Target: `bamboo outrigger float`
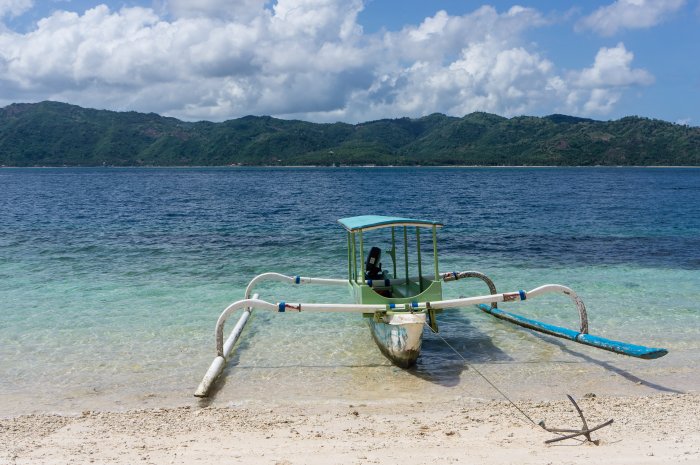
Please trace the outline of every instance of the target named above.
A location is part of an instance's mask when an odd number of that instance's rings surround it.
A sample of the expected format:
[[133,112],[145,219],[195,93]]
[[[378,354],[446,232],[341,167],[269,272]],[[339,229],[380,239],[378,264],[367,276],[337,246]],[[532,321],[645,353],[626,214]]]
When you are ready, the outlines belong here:
[[[585,305],[572,289],[558,284],[547,284],[528,291],[520,290],[512,292],[498,293],[492,280],[482,273],[475,271],[439,273],[437,231],[443,224],[432,221],[371,215],[346,218],[338,221],[347,230],[348,258],[348,275],[346,279],[336,279],[290,276],[277,273],[265,273],[257,276],[248,285],[243,299],[233,303],[224,310],[217,321],[215,334],[217,355],[196,391],[195,396],[206,397],[215,381],[220,374],[253,310],[265,310],[275,312],[342,312],[359,313],[367,318],[374,339],[383,354],[396,365],[405,368],[414,364],[419,357],[425,325],[438,332],[436,315],[441,312],[474,305],[497,318],[535,331],[624,355],[646,359],[655,359],[665,355],[668,350],[630,344],[588,334],[588,321]],[[548,293],[562,293],[569,297],[578,310],[580,323],[578,331],[555,326],[505,311],[498,307],[498,303],[523,301]],[[270,280],[299,285],[306,284],[345,286],[349,288],[355,303],[343,304],[271,302],[261,300],[254,290],[261,282]],[[489,294],[445,300],[442,293],[443,283],[468,278],[480,279],[489,287]],[[366,258],[364,232],[379,230],[390,233],[390,249],[386,251],[392,262],[392,271],[381,269],[381,249],[372,246]],[[432,274],[424,275],[421,231],[427,231],[432,240]],[[228,318],[239,309],[244,312],[225,342],[223,336],[224,326]],[[414,238],[415,256],[409,257],[409,235]],[[412,263],[418,274],[411,277],[409,270]],[[402,249],[397,249],[397,242],[402,242]]]

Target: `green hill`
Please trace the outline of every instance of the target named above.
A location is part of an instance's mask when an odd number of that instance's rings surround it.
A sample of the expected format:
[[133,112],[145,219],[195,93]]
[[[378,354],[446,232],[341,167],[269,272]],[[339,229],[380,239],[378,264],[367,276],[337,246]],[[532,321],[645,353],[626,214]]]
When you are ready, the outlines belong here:
[[186,122],[153,114],[96,110],[55,102],[43,102],[35,104],[12,104],[0,110],[0,166],[110,166],[265,165],[326,165],[335,164],[426,165],[700,165],[700,129],[646,118],[629,117],[607,122],[562,115],[506,118],[486,113],[473,113],[460,118],[436,114],[416,119],[403,118],[372,121],[356,124],[319,124],[293,120],[249,116],[220,123],[202,122]]

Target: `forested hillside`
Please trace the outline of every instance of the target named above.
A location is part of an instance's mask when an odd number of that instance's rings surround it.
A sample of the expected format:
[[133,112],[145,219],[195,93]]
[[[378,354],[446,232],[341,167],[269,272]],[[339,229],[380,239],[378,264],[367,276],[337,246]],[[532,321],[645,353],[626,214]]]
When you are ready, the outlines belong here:
[[218,123],[206,122],[186,122],[153,114],[96,110],[55,102],[44,102],[33,104],[12,104],[0,110],[0,166],[204,166],[238,164],[249,165],[365,165],[700,165],[700,128],[637,117],[628,117],[606,122],[560,115],[506,118],[486,113],[472,113],[461,118],[435,114],[416,119],[388,119],[355,124],[338,123],[324,124],[250,116]]

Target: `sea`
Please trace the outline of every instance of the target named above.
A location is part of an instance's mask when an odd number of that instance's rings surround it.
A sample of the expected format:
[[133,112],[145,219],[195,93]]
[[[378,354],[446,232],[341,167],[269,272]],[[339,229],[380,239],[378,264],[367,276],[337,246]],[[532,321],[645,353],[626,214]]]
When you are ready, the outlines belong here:
[[[116,168],[0,168],[0,416],[185,406],[235,406],[253,402],[371,402],[448,400],[466,397],[500,399],[491,383],[513,398],[563,398],[565,394],[643,395],[674,392],[698,392],[700,379],[700,169],[607,167],[538,168],[324,167]],[[587,305],[591,334],[670,350],[668,356],[655,360],[633,359],[543,335],[499,321],[475,308],[447,310],[438,317],[440,331],[436,336],[427,330],[417,367],[405,370],[392,366],[375,347],[365,320],[355,314],[254,313],[210,399],[199,400],[192,395],[216,354],[214,331],[217,318],[227,305],[242,298],[247,284],[255,275],[272,271],[294,276],[347,278],[346,234],[336,220],[366,213],[441,221],[438,237],[440,271],[479,270],[492,278],[499,291],[529,290],[552,282],[573,288]],[[506,310],[554,324],[578,328],[578,312],[565,295],[552,295],[501,305]],[[259,286],[260,298],[272,301],[351,303],[347,288],[271,283]],[[488,293],[482,282],[462,280],[444,285],[447,298]],[[224,329],[229,332],[239,315],[234,313]]]

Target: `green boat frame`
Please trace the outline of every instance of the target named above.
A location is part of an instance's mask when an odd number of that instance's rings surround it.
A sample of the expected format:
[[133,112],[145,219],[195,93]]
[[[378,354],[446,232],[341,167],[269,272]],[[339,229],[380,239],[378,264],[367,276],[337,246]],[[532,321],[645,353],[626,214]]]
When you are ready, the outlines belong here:
[[[491,279],[479,271],[439,272],[437,233],[443,224],[435,221],[373,215],[364,215],[337,220],[347,233],[347,279],[292,276],[271,272],[261,274],[252,279],[246,289],[244,298],[229,305],[218,318],[215,330],[216,355],[194,395],[198,397],[207,397],[229,358],[253,310],[263,310],[275,312],[342,312],[359,313],[367,319],[373,339],[383,354],[394,364],[403,368],[411,367],[419,357],[425,328],[438,333],[437,313],[473,306],[497,318],[531,330],[620,354],[643,359],[656,359],[669,353],[666,349],[636,345],[588,334],[588,319],[585,304],[571,288],[558,284],[547,284],[528,291],[522,290],[500,293]],[[524,301],[547,293],[561,293],[568,296],[578,311],[580,324],[578,330],[559,327],[503,310],[498,307],[498,303]],[[306,284],[348,287],[354,303],[293,303],[282,301],[273,303],[261,299],[255,290],[263,281],[275,281],[298,285]],[[479,279],[489,288],[489,294],[455,299],[443,299],[443,283],[470,278]],[[391,270],[382,270],[379,261],[382,250],[374,246],[365,258],[365,233],[375,230],[389,231],[391,248],[385,251],[392,261]],[[424,274],[421,231],[428,231],[432,242],[432,273]],[[229,317],[239,310],[244,310],[228,338],[224,341],[224,326]],[[409,250],[409,235],[413,240],[414,250]],[[414,275],[410,274],[411,264],[418,272]],[[397,249],[398,241],[403,241],[403,249]],[[399,252],[403,253],[402,264],[397,258]]]

